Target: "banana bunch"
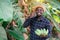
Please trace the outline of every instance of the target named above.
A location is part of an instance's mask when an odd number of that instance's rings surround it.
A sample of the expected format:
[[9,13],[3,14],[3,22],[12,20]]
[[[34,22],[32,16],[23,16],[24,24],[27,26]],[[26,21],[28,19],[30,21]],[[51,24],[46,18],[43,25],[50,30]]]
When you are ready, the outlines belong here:
[[39,35],[38,36],[43,35],[46,36],[44,35],[48,35],[48,28],[47,30],[45,29],[36,29],[35,34]]

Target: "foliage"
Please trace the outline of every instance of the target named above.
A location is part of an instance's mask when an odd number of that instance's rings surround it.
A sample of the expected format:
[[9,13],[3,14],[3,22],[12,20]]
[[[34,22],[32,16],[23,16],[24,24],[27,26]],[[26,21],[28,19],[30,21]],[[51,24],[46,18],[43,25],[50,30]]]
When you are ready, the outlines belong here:
[[24,40],[24,38],[22,34],[24,34],[18,29],[20,28],[14,28],[14,30],[7,30],[7,32],[17,40]]
[[7,36],[5,31],[3,27],[0,25],[0,40],[7,40]]
[[[10,35],[13,36],[13,38],[15,38],[16,40],[24,40],[23,33],[24,30],[23,30],[22,23],[24,22],[20,20],[24,18],[22,18],[22,15],[21,15],[22,13],[20,11],[19,12],[17,12],[18,11],[18,8],[17,8],[18,5],[16,5],[17,4],[17,0],[15,1],[15,0],[12,1],[12,0],[0,0],[0,5],[2,5],[0,6],[0,24],[1,26],[0,26],[0,40],[7,40],[9,38],[7,37],[6,32],[8,32],[10,36]],[[12,22],[12,20],[16,21],[17,28],[13,27],[13,25],[10,25],[10,23]],[[8,25],[8,27],[10,27],[10,28],[6,29]],[[5,27],[3,28],[3,27]],[[6,28],[4,29],[4,28]],[[5,30],[6,29],[6,31]],[[2,32],[2,31],[4,31]],[[20,8],[19,8],[20,9]],[[4,33],[3,32],[4,32]]]
[[5,21],[11,21],[13,16],[13,11],[12,2],[11,4],[10,0],[0,0],[0,19],[3,19]]

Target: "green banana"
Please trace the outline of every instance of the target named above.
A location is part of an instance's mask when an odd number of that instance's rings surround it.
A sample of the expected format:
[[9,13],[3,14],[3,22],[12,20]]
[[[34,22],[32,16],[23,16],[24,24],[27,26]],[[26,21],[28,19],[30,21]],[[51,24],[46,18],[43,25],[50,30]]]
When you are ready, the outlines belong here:
[[48,28],[47,30],[45,29],[36,29],[35,33],[40,36],[41,34],[46,35],[48,34]]

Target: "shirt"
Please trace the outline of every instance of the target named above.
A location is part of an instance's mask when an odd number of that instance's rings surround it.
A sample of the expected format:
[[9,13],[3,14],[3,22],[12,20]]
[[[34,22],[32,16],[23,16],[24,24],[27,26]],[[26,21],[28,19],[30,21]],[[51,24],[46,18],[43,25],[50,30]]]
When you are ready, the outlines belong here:
[[[52,29],[52,26],[50,25],[50,21],[46,18],[42,16],[39,18],[41,20],[38,20],[38,16],[35,17],[26,19],[25,23],[24,21],[23,27],[25,27],[25,28],[29,26],[30,26],[31,31],[30,32],[30,40],[46,40],[46,38],[50,37]],[[48,36],[44,38],[36,35],[35,32],[36,29],[44,29],[44,28],[49,30]]]

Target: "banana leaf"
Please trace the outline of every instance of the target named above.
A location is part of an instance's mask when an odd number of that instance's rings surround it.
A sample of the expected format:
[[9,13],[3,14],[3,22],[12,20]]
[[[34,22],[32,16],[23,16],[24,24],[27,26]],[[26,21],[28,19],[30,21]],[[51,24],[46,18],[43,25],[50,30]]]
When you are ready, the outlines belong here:
[[0,40],[7,40],[7,37],[5,29],[0,25]]
[[9,21],[9,23],[12,19],[13,15],[13,9],[12,4],[10,0],[0,0],[0,19],[3,19],[5,21]]

